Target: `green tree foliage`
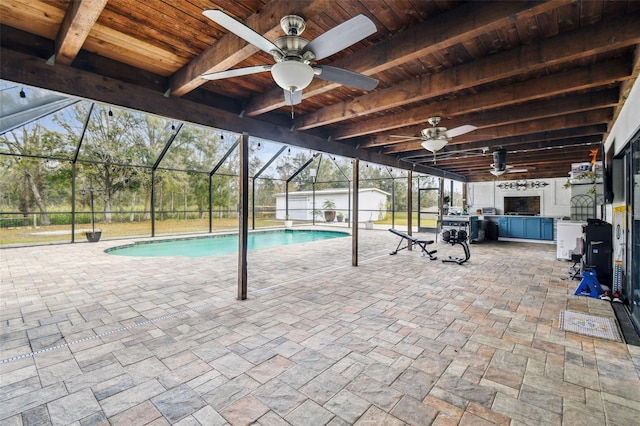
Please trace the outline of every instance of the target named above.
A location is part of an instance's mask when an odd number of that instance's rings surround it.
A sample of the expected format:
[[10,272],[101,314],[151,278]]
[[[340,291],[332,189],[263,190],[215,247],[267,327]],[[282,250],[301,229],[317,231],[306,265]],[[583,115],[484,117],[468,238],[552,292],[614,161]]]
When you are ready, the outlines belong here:
[[54,157],[61,149],[64,142],[59,133],[50,131],[37,122],[10,132],[0,138],[0,146],[13,155],[3,158],[2,184],[0,188],[4,202],[26,215],[30,211],[37,209],[40,214],[40,225],[50,225],[50,218],[48,212],[48,207],[51,202],[56,203],[61,201],[59,188],[65,174],[58,159],[47,161],[34,158],[46,154]]

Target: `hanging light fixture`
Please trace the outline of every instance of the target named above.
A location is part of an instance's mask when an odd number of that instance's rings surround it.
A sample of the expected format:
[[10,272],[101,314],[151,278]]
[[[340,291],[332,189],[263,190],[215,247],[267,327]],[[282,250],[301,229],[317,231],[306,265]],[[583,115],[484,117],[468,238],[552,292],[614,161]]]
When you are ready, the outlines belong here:
[[298,91],[302,90],[310,84],[315,74],[313,69],[310,65],[294,60],[288,60],[286,61],[278,62],[271,67],[271,72],[275,82],[282,88],[292,93]]
[[438,151],[444,147],[448,143],[449,139],[444,138],[442,139],[430,139],[423,141],[421,145],[427,150],[430,151],[435,154]]

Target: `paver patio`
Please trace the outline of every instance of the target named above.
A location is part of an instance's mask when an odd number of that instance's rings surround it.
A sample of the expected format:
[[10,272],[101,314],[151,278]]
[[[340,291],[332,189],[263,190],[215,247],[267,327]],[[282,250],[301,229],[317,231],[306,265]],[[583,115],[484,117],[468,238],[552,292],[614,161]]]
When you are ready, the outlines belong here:
[[[610,303],[573,294],[578,282],[566,279],[570,263],[556,260],[554,245],[499,242],[472,244],[470,261],[461,266],[422,258],[418,249],[389,256],[399,240],[385,230],[360,230],[359,267],[351,267],[351,237],[249,252],[249,300],[237,301],[237,255],[198,258],[134,258],[104,254],[103,249],[129,242],[114,241],[0,249],[0,343],[0,425],[44,424],[117,425],[166,424],[355,425],[485,425],[633,425],[640,419],[640,347],[564,332],[558,328],[559,313],[564,309],[614,317]],[[436,242],[439,258],[462,255],[460,247]]]

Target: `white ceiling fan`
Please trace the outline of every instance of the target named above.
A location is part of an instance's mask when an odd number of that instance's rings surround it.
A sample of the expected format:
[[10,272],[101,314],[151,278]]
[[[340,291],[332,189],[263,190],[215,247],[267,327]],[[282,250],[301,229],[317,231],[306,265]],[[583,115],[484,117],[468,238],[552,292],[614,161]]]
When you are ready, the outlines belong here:
[[417,137],[398,136],[392,135],[392,137],[397,137],[424,140],[421,144],[426,150],[431,151],[434,155],[434,163],[435,161],[436,152],[443,148],[452,138],[468,133],[477,129],[477,127],[472,125],[465,125],[450,129],[438,126],[441,120],[441,117],[435,116],[436,117],[431,117],[427,120],[432,127],[423,129],[421,131],[421,135]]
[[211,73],[202,75],[205,79],[216,80],[270,71],[275,82],[283,89],[286,105],[296,105],[302,101],[302,90],[310,84],[314,76],[324,80],[369,91],[377,86],[379,80],[345,69],[324,65],[310,65],[311,62],[323,59],[346,48],[376,32],[375,24],[365,15],[357,15],[310,41],[300,37],[306,26],[304,19],[295,15],[289,15],[282,18],[280,22],[282,29],[287,35],[278,38],[272,42],[245,25],[220,10],[204,10],[203,15],[234,34],[274,57],[276,63],[272,65],[262,65]]
[[528,168],[515,168],[512,166],[506,164],[506,157],[507,151],[501,148],[493,152],[493,162],[490,166],[492,168],[488,171],[492,174],[497,177],[502,175],[505,173],[522,173],[530,171]]

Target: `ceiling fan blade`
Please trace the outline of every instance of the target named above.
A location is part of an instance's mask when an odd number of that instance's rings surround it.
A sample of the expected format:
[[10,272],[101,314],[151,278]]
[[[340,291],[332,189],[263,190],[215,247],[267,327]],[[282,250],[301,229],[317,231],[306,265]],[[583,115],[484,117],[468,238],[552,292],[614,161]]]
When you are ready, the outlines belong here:
[[320,72],[316,74],[318,78],[327,81],[333,82],[352,87],[368,91],[374,89],[378,84],[378,80],[361,74],[344,69],[325,65],[315,66],[314,70],[320,70]]
[[272,65],[261,65],[259,66],[247,67],[205,74],[201,75],[202,78],[209,80],[215,80],[241,76],[253,74],[268,71],[271,69]]
[[302,53],[309,51],[313,52],[315,56],[315,60],[320,60],[332,55],[346,48],[376,32],[375,24],[369,18],[364,15],[360,14],[348,20],[317,37],[305,46]]
[[279,52],[284,55],[284,53],[273,43],[258,33],[220,10],[204,10],[202,14],[216,23],[249,43],[270,54],[274,51]]
[[472,125],[464,125],[448,130],[445,132],[447,137],[451,138],[462,135],[475,130],[477,129],[477,127]]
[[296,105],[301,103],[302,101],[302,90],[300,90],[292,92],[288,90],[284,89],[283,89],[285,101],[286,105]]

